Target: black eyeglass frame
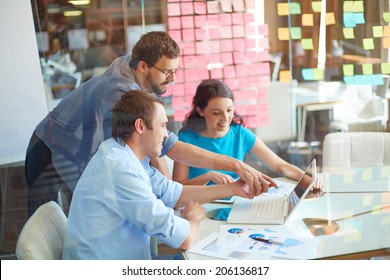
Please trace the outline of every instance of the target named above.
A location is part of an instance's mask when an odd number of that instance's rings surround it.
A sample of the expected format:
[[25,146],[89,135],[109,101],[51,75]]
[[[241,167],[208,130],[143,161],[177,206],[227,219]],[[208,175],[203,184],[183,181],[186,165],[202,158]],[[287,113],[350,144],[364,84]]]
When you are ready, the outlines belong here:
[[167,78],[172,75],[175,74],[176,74],[177,70],[178,71],[183,69],[179,66],[175,69],[171,70],[166,71],[168,72],[162,70],[156,66],[152,64],[148,64],[155,68],[162,73],[166,75]]

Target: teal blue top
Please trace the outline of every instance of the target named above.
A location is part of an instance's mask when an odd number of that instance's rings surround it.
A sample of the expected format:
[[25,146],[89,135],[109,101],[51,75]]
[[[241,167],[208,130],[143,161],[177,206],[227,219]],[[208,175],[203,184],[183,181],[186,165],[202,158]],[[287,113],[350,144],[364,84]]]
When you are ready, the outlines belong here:
[[[182,131],[179,134],[179,140],[188,143],[193,144],[197,146],[216,153],[227,155],[242,161],[244,158],[246,153],[250,152],[254,145],[256,140],[256,135],[248,129],[240,125],[232,124],[228,133],[224,137],[218,138],[210,138],[202,136],[192,130]],[[210,170],[201,168],[189,167],[189,179],[196,177],[210,171]],[[235,172],[225,171],[218,170],[219,172],[231,175],[235,180],[239,178]]]

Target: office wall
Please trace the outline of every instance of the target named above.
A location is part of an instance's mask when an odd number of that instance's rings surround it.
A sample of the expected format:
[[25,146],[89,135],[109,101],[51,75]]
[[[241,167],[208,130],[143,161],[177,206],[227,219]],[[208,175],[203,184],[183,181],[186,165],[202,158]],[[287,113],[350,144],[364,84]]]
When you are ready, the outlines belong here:
[[4,165],[16,162],[22,161],[24,158],[29,139],[36,125],[47,113],[47,107],[37,48],[31,5],[29,0],[0,0],[0,96],[1,100],[0,105],[0,165]]

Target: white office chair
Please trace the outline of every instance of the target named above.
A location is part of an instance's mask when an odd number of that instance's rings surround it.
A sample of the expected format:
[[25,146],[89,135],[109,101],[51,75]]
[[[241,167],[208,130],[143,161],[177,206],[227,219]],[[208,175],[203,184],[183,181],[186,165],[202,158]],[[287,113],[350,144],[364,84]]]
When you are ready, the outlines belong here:
[[62,255],[63,245],[67,221],[67,219],[63,211],[57,203],[53,201],[50,201],[40,206],[28,220],[24,226],[18,238],[16,248],[16,257],[20,260],[52,260],[61,259]]
[[377,166],[390,165],[390,133],[382,132],[338,132],[334,133],[330,133],[325,136],[323,144],[323,172],[334,172],[358,168]]

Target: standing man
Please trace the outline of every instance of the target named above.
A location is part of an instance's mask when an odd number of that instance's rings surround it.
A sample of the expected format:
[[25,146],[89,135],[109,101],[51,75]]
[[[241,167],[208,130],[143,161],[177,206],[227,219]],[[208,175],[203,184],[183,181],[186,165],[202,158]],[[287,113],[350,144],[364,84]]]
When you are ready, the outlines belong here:
[[[31,138],[26,154],[25,169],[27,182],[29,189],[28,207],[30,216],[42,204],[51,200],[56,200],[59,188],[67,193],[69,200],[78,180],[87,164],[103,141],[111,137],[111,116],[113,106],[125,91],[141,89],[159,96],[165,93],[168,85],[175,81],[175,74],[179,69],[179,56],[180,50],[176,42],[164,32],[149,32],[142,36],[133,49],[131,56],[118,57],[109,67],[106,72],[85,82],[66,96],[38,125]],[[249,186],[250,194],[254,196],[267,191],[269,186],[275,186],[275,182],[269,177],[261,173],[241,161],[229,157],[208,152],[200,148],[178,141],[176,135],[170,132],[164,141],[161,156],[167,155],[174,160],[190,166],[219,170],[228,170],[236,172]],[[150,163],[161,171],[167,170],[165,160],[158,158],[153,158]]]
[[[199,223],[205,215],[205,210],[198,204],[233,195],[248,197],[245,183],[241,180],[232,183],[210,187],[198,186],[183,186],[179,183],[169,180],[148,163],[150,158],[160,156],[164,140],[168,137],[167,126],[168,120],[162,102],[156,96],[140,90],[132,90],[124,94],[115,106],[112,113],[112,138],[105,140],[89,162],[76,186],[69,214],[63,252],[63,259],[123,259],[130,260],[151,259],[150,246],[150,236],[155,237],[173,248],[189,249],[197,239]],[[184,207],[181,212],[181,217],[174,215],[173,207]]]

